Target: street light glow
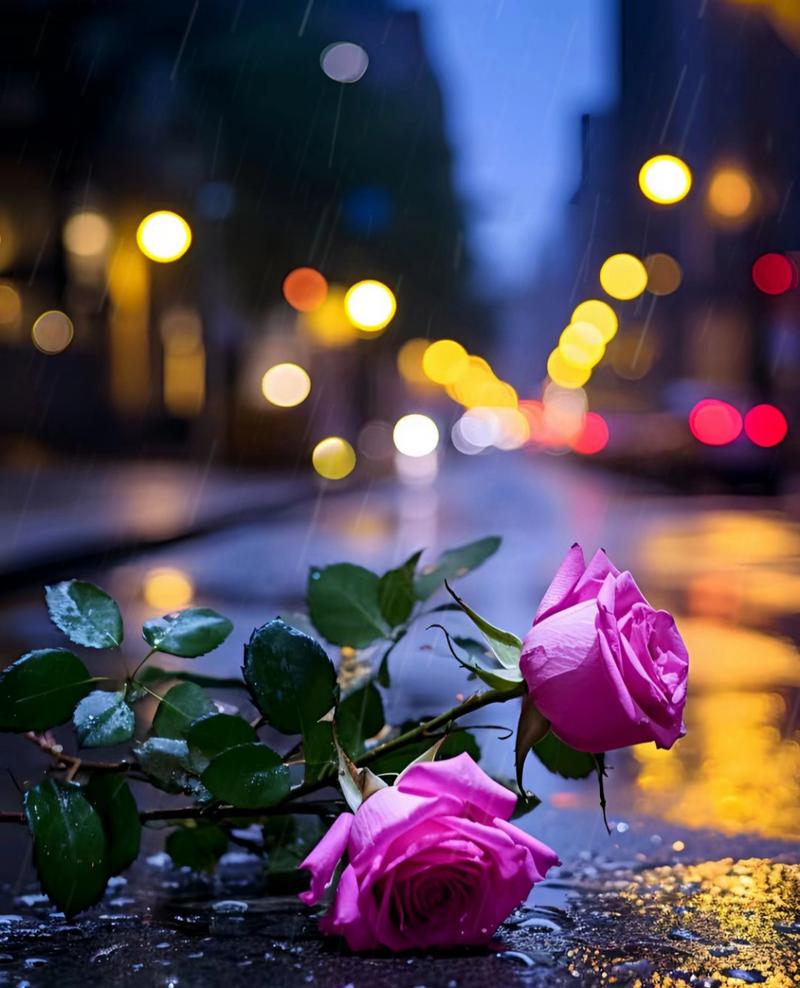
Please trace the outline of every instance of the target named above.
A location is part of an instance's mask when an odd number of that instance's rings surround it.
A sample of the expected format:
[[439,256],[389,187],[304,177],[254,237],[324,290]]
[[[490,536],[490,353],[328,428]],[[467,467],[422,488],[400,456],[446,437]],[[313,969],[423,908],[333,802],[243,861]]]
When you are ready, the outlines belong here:
[[111,225],[106,217],[95,211],[84,211],[73,214],[66,222],[63,231],[63,241],[67,251],[78,257],[85,258],[101,257],[108,249],[111,243],[112,233]]
[[577,367],[568,363],[558,348],[552,351],[547,362],[547,373],[551,380],[560,387],[570,389],[581,388],[589,379],[591,375],[591,367]]
[[707,196],[708,207],[717,218],[727,222],[745,220],[750,213],[754,198],[753,184],[747,172],[737,166],[727,166],[718,169],[714,174],[708,187]]
[[413,413],[401,417],[395,425],[393,432],[393,439],[396,449],[401,453],[411,457],[423,457],[433,452],[439,444],[439,431],[434,421],[424,414]]
[[161,263],[175,262],[188,251],[192,241],[192,234],[190,226],[183,217],[171,211],[162,210],[151,213],[140,222],[136,235],[137,244],[144,255],[154,261]]
[[674,155],[662,154],[651,158],[642,165],[639,174],[639,185],[644,195],[653,202],[660,204],[673,204],[683,199],[689,193],[692,183],[692,172],[684,161]]
[[560,336],[558,348],[559,352],[566,363],[577,368],[593,368],[602,358],[605,351],[605,345],[600,329],[590,322],[576,322],[567,326]]
[[608,295],[619,300],[630,300],[642,294],[646,287],[648,278],[646,268],[639,259],[629,253],[621,253],[610,256],[601,267],[599,278],[601,285]]
[[356,454],[349,442],[338,436],[332,436],[324,439],[316,445],[312,453],[312,464],[315,471],[326,480],[341,480],[348,476],[356,466]]
[[428,345],[423,355],[422,365],[424,372],[429,379],[435,383],[444,385],[454,383],[467,369],[469,365],[469,356],[464,347],[456,341],[449,339],[442,339]]
[[288,273],[283,282],[282,288],[285,299],[296,310],[302,312],[310,312],[319,309],[324,303],[328,295],[328,284],[324,276],[315,269],[308,267],[299,267]]
[[66,314],[58,310],[48,310],[40,315],[33,324],[32,331],[32,340],[37,349],[44,354],[53,355],[63,352],[72,342],[74,330],[72,321]]
[[396,313],[396,300],[392,291],[384,283],[369,279],[357,283],[350,287],[345,296],[344,303],[346,313],[353,325],[366,332],[378,333],[390,323]]
[[297,364],[287,362],[275,365],[266,371],[262,377],[261,386],[262,393],[265,399],[276,406],[286,408],[295,407],[303,402],[309,395],[311,388],[311,380],[307,372]]
[[574,309],[570,319],[570,323],[587,322],[599,328],[604,343],[608,343],[617,333],[619,322],[616,314],[609,304],[596,298],[583,301]]

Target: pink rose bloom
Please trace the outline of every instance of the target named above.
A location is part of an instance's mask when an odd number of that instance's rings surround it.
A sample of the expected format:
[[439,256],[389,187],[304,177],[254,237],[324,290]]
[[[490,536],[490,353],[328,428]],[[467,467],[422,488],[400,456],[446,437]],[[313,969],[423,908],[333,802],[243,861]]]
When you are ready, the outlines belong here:
[[516,804],[515,795],[489,778],[466,753],[444,761],[415,764],[402,773],[395,785],[377,791],[362,803],[356,814],[342,813],[301,866],[311,872],[311,888],[299,897],[309,905],[319,901],[345,851],[348,857],[331,906],[319,925],[324,933],[343,936],[352,950],[368,950],[384,947],[394,951],[479,944],[490,940],[500,923],[526,898],[532,888],[559,859],[551,849],[508,822]]
[[580,751],[597,753],[649,741],[668,749],[686,733],[682,717],[686,698],[688,653],[670,613],[653,609],[641,593],[629,572],[620,573],[601,549],[586,566],[580,546],[573,545],[543,598],[523,647],[520,665],[532,702],[550,722],[557,736]]

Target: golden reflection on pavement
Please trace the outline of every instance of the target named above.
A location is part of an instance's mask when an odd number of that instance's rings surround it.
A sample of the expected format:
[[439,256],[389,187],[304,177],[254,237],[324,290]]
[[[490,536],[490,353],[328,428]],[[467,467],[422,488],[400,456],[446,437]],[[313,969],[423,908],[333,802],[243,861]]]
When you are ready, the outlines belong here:
[[767,631],[778,618],[788,618],[800,611],[800,529],[776,515],[714,511],[693,516],[662,519],[642,540],[640,574],[654,604],[674,610],[691,656],[690,690],[686,713],[687,736],[669,752],[642,745],[632,751],[638,770],[635,786],[635,810],[693,827],[711,827],[730,834],[745,832],[800,840],[800,656],[793,640]]

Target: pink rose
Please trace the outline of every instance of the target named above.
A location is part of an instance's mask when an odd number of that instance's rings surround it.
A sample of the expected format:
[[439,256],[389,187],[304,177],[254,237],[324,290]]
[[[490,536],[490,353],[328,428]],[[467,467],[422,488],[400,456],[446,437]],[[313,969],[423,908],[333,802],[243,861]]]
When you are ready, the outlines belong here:
[[629,572],[619,573],[603,551],[598,551],[587,567],[580,546],[573,545],[542,600],[532,626],[523,643],[520,667],[534,705],[551,722],[554,732],[568,744],[581,751],[597,753],[653,740],[658,747],[669,748],[685,733],[682,716],[686,698],[688,653],[671,614],[653,609],[641,593]]
[[507,822],[516,806],[515,795],[489,778],[466,753],[444,761],[415,764],[401,774],[395,785],[377,791],[362,803],[355,815],[343,813],[301,866],[311,872],[311,888],[299,897],[309,905],[319,901],[345,851],[348,857],[332,905],[319,924],[324,933],[343,936],[352,950],[367,950],[385,947],[393,951],[485,943],[501,923],[559,859],[551,849]]

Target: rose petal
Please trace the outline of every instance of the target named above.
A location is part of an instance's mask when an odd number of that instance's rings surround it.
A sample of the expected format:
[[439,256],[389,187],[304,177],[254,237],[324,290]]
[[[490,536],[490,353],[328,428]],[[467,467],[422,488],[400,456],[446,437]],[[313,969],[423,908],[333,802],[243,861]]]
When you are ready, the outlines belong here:
[[424,820],[459,810],[461,804],[456,798],[445,793],[428,796],[412,794],[393,786],[379,790],[361,804],[357,813],[351,830],[348,848],[351,861],[360,873],[365,866],[362,854],[367,850],[369,858],[376,858],[400,835],[407,833]]
[[344,870],[339,881],[335,898],[332,907],[320,920],[320,929],[324,934],[343,936],[351,950],[358,951],[378,948],[379,943],[374,934],[375,909],[370,896],[360,896],[358,881],[354,869],[349,865]]
[[534,625],[550,613],[561,608],[564,601],[585,570],[585,561],[581,547],[576,543],[569,550],[544,595],[534,618]]
[[322,839],[299,866],[312,872],[310,890],[300,893],[299,898],[307,904],[312,905],[319,901],[325,889],[332,879],[336,868],[346,848],[354,816],[349,813],[341,813]]
[[402,792],[423,796],[446,795],[454,797],[466,804],[479,818],[489,820],[495,817],[509,818],[516,807],[516,798],[508,789],[492,780],[474,761],[467,753],[439,762],[427,762],[414,765],[402,773],[395,788]]
[[504,820],[498,818],[493,822],[496,826],[510,836],[516,843],[524,845],[530,852],[537,875],[535,882],[542,881],[550,868],[562,864],[555,851],[523,830]]

